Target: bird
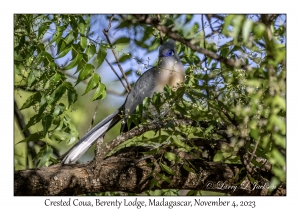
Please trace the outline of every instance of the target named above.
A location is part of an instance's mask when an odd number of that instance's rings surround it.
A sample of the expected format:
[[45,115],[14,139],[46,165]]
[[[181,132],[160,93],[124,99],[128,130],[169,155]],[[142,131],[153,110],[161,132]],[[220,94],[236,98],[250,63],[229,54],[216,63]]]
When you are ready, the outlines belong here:
[[[141,75],[128,94],[123,105],[113,113],[105,118],[93,128],[89,131],[70,149],[62,157],[61,164],[74,164],[99,138],[104,136],[110,129],[120,121],[126,122],[128,116],[134,113],[138,105],[141,104],[146,97],[151,97],[156,92],[163,92],[165,85],[169,85],[172,88],[185,81],[184,68],[176,51],[176,42],[172,39],[170,39],[162,45],[161,45],[159,49],[158,62],[155,67],[153,67]],[[122,123],[120,133],[124,132],[127,128],[126,123]]]

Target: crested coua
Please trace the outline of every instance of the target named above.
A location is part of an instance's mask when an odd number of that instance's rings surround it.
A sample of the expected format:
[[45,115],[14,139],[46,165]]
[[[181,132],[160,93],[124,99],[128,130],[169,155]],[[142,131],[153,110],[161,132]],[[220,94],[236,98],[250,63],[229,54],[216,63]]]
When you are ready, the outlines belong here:
[[[124,121],[128,119],[125,117],[135,112],[137,105],[142,104],[144,98],[152,96],[154,92],[163,92],[164,86],[167,85],[173,87],[180,83],[184,81],[184,69],[179,57],[176,52],[174,40],[169,40],[159,48],[158,64],[154,67],[146,71],[136,82],[128,94],[126,99],[123,105],[116,111],[110,115],[105,118],[86,134],[63,156],[62,160],[62,164],[73,164],[95,143],[97,139],[102,137],[116,124],[122,119],[121,115],[125,113]],[[121,133],[125,130],[126,126],[124,122],[121,126]]]

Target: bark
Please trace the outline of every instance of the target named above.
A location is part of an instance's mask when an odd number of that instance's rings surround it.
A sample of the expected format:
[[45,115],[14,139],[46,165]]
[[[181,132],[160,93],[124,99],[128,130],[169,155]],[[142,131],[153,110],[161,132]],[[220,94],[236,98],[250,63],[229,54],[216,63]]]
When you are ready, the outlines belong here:
[[[144,156],[143,152],[148,150],[144,147],[131,147],[122,149],[114,155],[104,160],[96,168],[95,159],[87,164],[63,165],[58,164],[53,166],[37,169],[33,169],[20,171],[16,171],[14,175],[14,195],[19,196],[33,196],[66,195],[66,196],[105,191],[120,191],[136,193],[140,193],[150,188],[151,181],[154,177],[159,181],[161,189],[179,189],[206,190],[226,193],[232,195],[267,195],[268,190],[265,183],[256,184],[256,186],[265,186],[261,189],[254,189],[255,184],[251,183],[244,172],[242,164],[225,164],[206,161],[195,159],[191,159],[185,154],[179,154],[178,151],[171,151],[182,157],[186,157],[194,167],[195,173],[189,172],[182,167],[182,163],[175,163],[165,160],[163,163],[169,166],[175,174],[174,176],[162,171],[157,163],[151,166],[146,165],[158,159],[153,156]],[[273,193],[273,195],[285,195],[285,186],[279,186]],[[260,174],[265,180],[269,180],[272,176],[271,172],[261,170]],[[171,182],[163,181],[159,174],[163,174],[171,180]],[[235,184],[241,182],[241,184],[234,189]],[[151,189],[158,189],[156,185]]]

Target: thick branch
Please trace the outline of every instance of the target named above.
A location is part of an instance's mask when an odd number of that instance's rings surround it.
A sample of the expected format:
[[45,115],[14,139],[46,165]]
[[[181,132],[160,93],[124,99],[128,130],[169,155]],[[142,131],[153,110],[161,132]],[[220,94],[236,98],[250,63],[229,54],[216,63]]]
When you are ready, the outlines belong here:
[[[137,127],[115,138],[115,139],[108,143],[102,148],[100,146],[97,146],[98,150],[96,153],[96,158],[97,162],[102,162],[102,161],[110,151],[127,140],[151,130],[156,130],[156,131],[164,127],[166,123],[165,122],[161,122],[159,123],[155,122],[153,123],[147,124],[140,127]],[[188,125],[197,126],[198,122],[188,119],[180,119],[173,121],[173,124],[180,125]],[[202,127],[208,127],[208,123],[204,121],[201,122]]]
[[[163,163],[167,165],[175,172],[174,176],[169,175],[160,170],[161,167],[145,165],[156,160],[152,157],[147,159],[141,153],[147,151],[142,147],[131,147],[125,148],[117,154],[102,161],[100,168],[96,170],[94,161],[87,164],[77,165],[64,165],[66,166],[57,165],[46,168],[20,171],[16,171],[14,175],[15,184],[14,195],[74,195],[105,191],[119,191],[139,193],[149,189],[151,180],[155,177],[160,183],[162,189],[183,189],[206,190],[227,193],[233,195],[266,195],[268,190],[266,188],[262,189],[253,189],[254,186],[246,177],[242,183],[233,190],[233,186],[244,178],[245,176],[241,170],[243,166],[236,164],[231,165],[204,161],[196,159],[194,160],[190,159],[189,162],[194,166],[196,173],[186,171],[182,166],[182,163],[171,164],[168,160]],[[169,183],[161,180],[157,174],[164,174],[172,181]],[[268,180],[273,175],[267,171],[260,174]],[[277,189],[281,192],[285,191],[284,187]],[[150,174],[154,171],[153,175]],[[154,189],[158,188],[154,186]]]

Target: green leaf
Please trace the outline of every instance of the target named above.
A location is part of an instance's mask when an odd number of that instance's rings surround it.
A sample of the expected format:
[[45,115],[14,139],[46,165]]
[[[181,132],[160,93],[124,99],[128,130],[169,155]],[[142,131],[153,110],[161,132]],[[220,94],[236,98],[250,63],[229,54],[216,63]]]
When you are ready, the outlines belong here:
[[74,74],[74,75],[84,68],[88,61],[88,55],[84,53],[83,52],[83,57],[81,61],[80,61],[78,65],[75,73]]
[[70,120],[68,123],[69,126],[68,126],[70,130],[71,137],[68,141],[67,143],[68,145],[71,144],[76,141],[77,138],[78,140],[78,136],[79,134],[74,124],[70,123],[72,122]]
[[152,138],[148,139],[150,140],[148,141],[160,143],[167,141],[170,137],[166,135],[159,135],[159,136]]
[[66,78],[63,78],[62,74],[59,72],[56,73],[52,76],[50,80],[51,84],[52,85],[56,85],[62,78],[62,80]]
[[37,123],[42,119],[42,115],[39,113],[30,118],[29,122],[27,124],[24,129],[25,130],[32,126],[33,125]]
[[212,126],[211,124],[204,132],[204,136],[208,134],[209,132],[210,134],[210,130],[211,132],[214,128],[213,124]]
[[14,64],[14,65],[14,73],[18,75],[22,75],[21,72],[22,71],[21,68],[23,69],[25,69],[21,67],[21,65],[16,66],[18,65]]
[[192,14],[188,14],[186,15],[185,24],[191,21],[191,20],[193,16]]
[[222,33],[227,35],[228,31],[228,27],[231,23],[233,19],[234,19],[236,15],[229,15],[225,17],[224,22],[222,29]]
[[45,145],[46,146],[42,148],[37,156],[40,156],[41,158],[37,166],[38,167],[44,166],[48,166],[48,163],[50,159],[52,154],[53,154],[53,151],[51,146]]
[[72,58],[74,58],[79,54],[83,52],[83,51],[79,43],[77,44],[72,44]]
[[84,34],[85,32],[85,24],[81,22],[80,24],[79,22],[79,30],[81,34]]
[[55,89],[51,95],[51,99],[48,102],[48,104],[53,104],[57,102],[59,100],[60,100],[63,95],[66,91],[66,86],[64,84],[64,83],[62,84]]
[[145,154],[149,154],[147,155],[153,154],[157,154],[159,150],[159,148],[157,148],[144,152],[141,153]]
[[69,53],[72,48],[73,47],[69,47],[63,50],[62,51],[56,58],[56,59],[64,57],[67,53]]
[[72,31],[65,37],[64,41],[65,41],[67,45],[73,41],[74,39],[74,35]]
[[41,96],[40,92],[36,92],[36,93],[27,98],[27,99],[20,109],[21,110],[28,108],[31,106],[35,105],[36,103],[40,101],[41,97]]
[[278,127],[279,131],[282,135],[285,135],[286,133],[286,126],[285,122],[282,118],[277,116],[278,115],[272,114],[270,118],[269,119],[268,126],[267,124],[267,129],[271,130],[272,132],[272,129],[276,129],[273,127]]
[[213,159],[214,162],[219,162],[219,161],[223,160],[223,152],[220,150],[218,150]]
[[149,108],[150,103],[150,99],[147,97],[143,99],[143,108],[144,110],[148,110]]
[[171,180],[166,176],[164,174],[156,173],[156,174],[160,179],[169,183],[171,183]]
[[197,195],[197,192],[199,191],[195,190],[190,190],[186,195],[186,196],[190,196]]
[[41,72],[36,70],[31,70],[29,74],[27,82],[27,86],[30,88],[31,87],[37,82],[39,77],[41,74]]
[[86,51],[87,56],[88,54],[88,60],[90,60],[96,53],[96,49],[95,45],[91,44],[90,47],[89,45]]
[[78,65],[74,74],[75,75],[76,74],[85,67],[86,63],[84,60],[81,60]]
[[57,54],[60,54],[66,47],[67,46],[64,40],[62,38],[57,45]]
[[[69,106],[73,103],[75,103],[77,99],[77,93],[73,86],[70,82],[64,82],[64,86],[67,88],[68,92],[68,98]],[[70,92],[72,93],[72,95],[71,93],[72,97],[69,96]]]
[[255,166],[260,167],[262,166],[262,163],[259,162],[255,159],[254,159],[251,161]]
[[52,22],[48,21],[50,22],[46,22],[42,23],[38,30],[38,38],[40,38],[40,36],[44,35],[47,30],[48,30],[50,25]]
[[68,107],[69,107],[74,103],[77,101],[77,94],[76,90],[72,87],[73,88],[68,88]]
[[84,93],[82,94],[84,95],[91,90],[93,90],[101,81],[100,76],[96,73],[94,73],[92,77],[88,83],[87,87],[86,88]]
[[223,57],[227,58],[229,51],[229,47],[227,46],[225,46],[221,48],[221,52],[220,52],[222,57]]
[[274,140],[275,144],[285,149],[286,147],[286,138],[276,133],[275,133],[273,134],[272,135],[272,136]]
[[260,87],[262,84],[261,80],[257,79],[250,79],[252,80],[247,80],[246,83],[247,85],[252,86],[256,88]]
[[153,178],[150,182],[150,187],[149,188],[150,190],[155,186],[159,187],[160,189],[161,187],[157,179]]
[[251,129],[250,132],[251,137],[256,141],[258,140],[259,134],[259,130],[257,129]]
[[187,114],[186,110],[179,105],[180,104],[175,104],[176,111],[177,110],[181,113],[179,114],[186,115]]
[[44,55],[44,60],[43,58],[44,66],[45,67],[46,67],[50,65],[53,61],[53,59],[52,55],[51,55],[47,52],[45,52]]
[[45,115],[47,116],[43,117],[42,121],[43,129],[43,137],[45,137],[51,125],[52,125],[53,117],[52,115]]
[[95,70],[93,65],[91,64],[86,64],[83,70],[80,71],[78,78],[76,82],[75,86],[80,82],[86,79],[91,76],[92,72],[93,74]]
[[174,153],[170,152],[165,152],[164,155],[164,157],[170,161],[174,161],[177,160],[177,157]]
[[44,137],[43,136],[42,132],[38,132],[31,134],[31,135],[19,142],[16,144],[27,142],[33,141],[34,142],[39,140]]
[[65,29],[65,26],[57,26],[56,29],[56,31],[52,39],[49,44],[50,44],[61,39],[62,34]]
[[183,167],[186,171],[194,173],[197,173],[193,170],[195,169],[190,168],[188,165],[184,164]]
[[244,15],[236,15],[234,19],[233,20],[232,25],[233,23],[233,28],[232,35],[235,40],[234,40],[236,43],[236,40],[240,31],[242,22],[244,19]]
[[283,98],[277,95],[276,95],[272,101],[272,103],[273,107],[278,106],[284,111],[286,110],[286,100]]
[[161,165],[162,170],[163,170],[169,174],[171,175],[175,175],[175,172],[168,166],[162,163],[159,163],[160,167]]
[[85,49],[87,45],[87,38],[83,36],[81,36],[80,39],[80,44],[83,49]]
[[65,132],[61,130],[55,130],[51,132],[51,134],[50,139],[53,140],[61,142],[60,141],[74,142],[75,141],[71,141],[69,140],[74,139],[74,136],[72,134]]
[[283,156],[276,148],[271,151],[272,158],[270,158],[270,162],[272,165],[277,164],[281,166],[285,166],[286,164],[286,160],[284,156]]
[[124,37],[120,37],[122,38],[117,39],[115,43],[114,44],[114,45],[121,44],[126,44],[130,42],[130,38]]
[[104,60],[107,54],[106,48],[103,46],[101,46],[98,52],[96,59],[97,63],[96,65],[96,69],[98,69],[100,67]]
[[183,148],[189,151],[191,150],[191,147],[186,144],[177,138],[171,138],[171,140],[172,144],[173,144],[180,148]]
[[149,45],[148,52],[150,52],[156,50],[160,45],[160,39],[155,39],[150,46]]
[[155,92],[152,97],[152,104],[156,109],[158,113],[160,113],[160,109],[158,108],[162,105],[161,94],[156,92]]
[[124,21],[125,22],[121,22],[116,28],[118,29],[123,28],[127,28],[131,26],[132,25],[128,22]]
[[60,115],[64,113],[65,110],[66,112],[66,107],[63,103],[59,103],[57,106],[56,104],[53,112],[53,117],[59,116]]
[[252,29],[253,21],[249,19],[246,19],[243,26],[242,30],[243,40],[245,44],[248,40],[251,29]]
[[93,101],[95,100],[102,99],[106,97],[106,88],[104,84],[100,83],[99,84],[94,94],[92,99]]
[[131,54],[129,53],[125,53],[127,54],[123,54],[119,59],[119,63],[120,61],[121,63],[127,61],[130,57],[131,59]]
[[68,70],[74,68],[81,60],[83,56],[81,53],[80,54],[76,54],[78,55],[66,66],[61,70]]
[[257,38],[261,38],[265,31],[266,30],[266,26],[262,23],[258,23],[253,29],[253,31]]

